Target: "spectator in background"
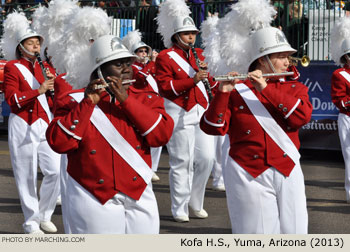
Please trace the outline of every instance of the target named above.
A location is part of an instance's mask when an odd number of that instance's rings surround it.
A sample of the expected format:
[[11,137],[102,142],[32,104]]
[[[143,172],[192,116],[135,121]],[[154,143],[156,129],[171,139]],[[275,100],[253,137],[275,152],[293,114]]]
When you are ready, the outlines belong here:
[[203,0],[187,0],[186,2],[190,4],[191,5],[192,17],[195,22],[196,26],[199,27],[200,27],[201,24],[205,17],[204,2]]
[[5,0],[5,3],[3,9],[3,14],[7,14],[13,12],[15,8],[14,3],[14,1],[12,0]]
[[303,14],[307,16],[308,16],[309,11],[316,11],[320,9],[327,9],[331,8],[331,1],[327,0],[303,0],[302,3],[304,7],[303,10]]
[[154,6],[159,6],[160,4],[161,3],[165,1],[166,0],[152,0],[151,5]]
[[345,9],[345,14],[346,16],[350,16],[350,2],[346,2],[343,8],[344,11]]

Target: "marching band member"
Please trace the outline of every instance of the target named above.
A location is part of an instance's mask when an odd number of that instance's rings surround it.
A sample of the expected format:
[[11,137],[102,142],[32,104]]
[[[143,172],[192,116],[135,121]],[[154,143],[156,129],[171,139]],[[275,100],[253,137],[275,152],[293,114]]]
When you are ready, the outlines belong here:
[[[233,34],[229,29],[225,29],[227,35],[221,42],[230,47],[236,45],[228,44],[231,38],[238,37],[236,29],[247,30],[246,34],[252,33],[243,44],[237,45],[236,55],[227,50],[219,52],[228,54],[232,57],[243,57],[242,52],[251,52],[247,66],[249,72],[246,80],[224,81],[220,83],[218,91],[201,120],[201,127],[207,134],[220,135],[229,134],[230,140],[230,148],[229,157],[224,172],[227,201],[233,233],[294,233],[303,234],[307,233],[308,221],[304,180],[300,162],[298,130],[311,119],[312,107],[308,95],[308,88],[298,81],[287,81],[277,75],[286,71],[289,65],[288,56],[296,51],[289,44],[282,31],[269,26],[270,19],[264,20],[262,15],[273,14],[273,9],[266,0],[241,0],[232,9],[228,16],[236,19],[224,18],[220,27],[231,27]],[[254,20],[236,20],[240,17],[252,17],[252,13],[259,22],[254,27]],[[274,73],[275,77],[265,78],[263,74]],[[230,75],[234,76],[238,74],[231,71]],[[226,65],[230,67],[230,62],[226,61]],[[251,33],[251,27],[256,28]]]
[[[122,40],[123,44],[128,48],[130,52],[136,56],[136,59],[132,65],[135,78],[139,78],[141,80],[137,83],[144,83],[144,85],[134,85],[135,87],[143,89],[152,91],[158,93],[158,88],[156,80],[154,78],[156,72],[155,69],[155,61],[158,55],[157,51],[152,51],[152,48],[143,42],[141,40],[141,33],[137,30],[128,33]],[[158,169],[159,162],[161,157],[162,147],[155,148],[151,148],[152,166],[153,175],[152,178],[152,183],[160,180],[159,176],[155,173]]]
[[[163,38],[164,45],[168,48],[160,52],[156,61],[156,78],[160,92],[164,99],[165,108],[174,120],[175,124],[174,132],[167,146],[169,157],[170,172],[169,174],[170,182],[171,208],[172,214],[176,222],[189,222],[189,207],[193,210],[193,214],[198,218],[207,218],[208,214],[203,207],[205,190],[215,157],[214,138],[204,133],[199,127],[200,118],[208,104],[208,95],[202,81],[208,78],[208,71],[198,69],[195,56],[191,50],[190,44],[194,44],[198,31],[191,17],[189,8],[183,0],[165,1],[160,7],[157,19],[159,30]],[[202,67],[206,67],[201,49],[195,48]],[[210,85],[214,85],[214,81],[210,81]]]
[[[47,62],[53,67],[54,67],[57,75],[54,81],[54,97],[53,102],[54,104],[61,94],[72,89],[72,87],[65,80],[65,73],[62,72],[62,69],[59,69],[53,65],[51,61],[54,50],[50,48],[56,48],[58,45],[62,47],[63,35],[73,17],[77,15],[80,8],[77,4],[77,0],[55,0],[48,3],[48,7],[41,6],[35,10],[32,16],[32,23],[33,29],[46,38],[47,38],[42,46],[44,48],[44,53]],[[62,212],[65,212],[65,204],[61,205],[64,201],[64,194],[65,182],[64,178],[66,174],[66,155],[61,155],[60,170],[60,193],[58,198],[56,204],[61,206]],[[64,229],[67,230],[67,225],[64,217],[63,219]]]
[[[86,77],[90,77],[90,82],[85,89],[75,90],[59,101],[55,116],[47,131],[48,142],[54,150],[60,153],[67,153],[68,161],[67,197],[70,226],[72,233],[159,233],[159,217],[156,199],[150,182],[152,177],[150,147],[157,147],[166,144],[172,134],[173,120],[165,111],[162,99],[155,93],[136,89],[129,85],[133,76],[132,65],[135,56],[131,54],[118,38],[111,35],[105,35],[95,40],[89,50],[91,67],[86,66],[85,73],[81,73],[82,80],[75,85],[83,85]],[[107,80],[110,84],[104,89]]]
[[350,126],[350,53],[350,40],[347,35],[350,31],[350,17],[344,17],[337,22],[331,32],[331,38],[330,51],[332,55],[332,59],[336,62],[337,65],[341,65],[342,67],[334,71],[331,81],[331,93],[332,101],[339,110],[338,121],[338,132],[345,165],[345,190],[347,203],[350,203],[350,144],[348,139]]
[[[56,232],[57,228],[51,221],[51,217],[55,208],[57,198],[59,194],[59,174],[60,156],[51,149],[47,143],[45,136],[45,132],[52,117],[51,111],[52,103],[52,98],[49,93],[53,86],[55,75],[54,69],[47,63],[43,62],[45,69],[41,69],[35,53],[39,53],[43,40],[42,36],[30,29],[28,21],[23,14],[16,12],[8,15],[4,26],[5,30],[2,45],[6,58],[10,61],[6,64],[4,77],[6,102],[10,105],[11,109],[8,125],[8,139],[12,165],[25,221],[23,225],[25,233],[43,234],[39,227],[48,232]],[[40,189],[40,201],[37,195],[37,168],[38,164],[44,176]]]

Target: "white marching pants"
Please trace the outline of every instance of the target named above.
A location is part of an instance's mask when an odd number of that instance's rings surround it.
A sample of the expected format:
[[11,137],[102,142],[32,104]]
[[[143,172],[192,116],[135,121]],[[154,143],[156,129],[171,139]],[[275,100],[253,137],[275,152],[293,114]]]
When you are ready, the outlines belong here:
[[89,192],[78,183],[70,176],[68,175],[66,186],[66,200],[69,215],[67,217],[71,232],[75,234],[159,234],[160,224],[157,202],[152,189],[152,183],[149,183],[139,200],[135,200],[122,193],[118,193],[103,205]]
[[214,163],[212,173],[213,179],[212,181],[213,187],[219,187],[224,185],[223,172],[223,167],[227,160],[230,147],[230,144],[228,135],[227,134],[223,136],[214,136],[214,142],[216,150],[216,159]]
[[64,230],[66,234],[72,233],[69,226],[69,222],[67,216],[69,216],[68,207],[67,209],[68,204],[66,198],[67,198],[67,194],[66,190],[67,186],[66,185],[68,177],[67,169],[68,161],[67,154],[61,154],[60,176],[60,185],[61,201],[62,219],[64,226]]
[[166,111],[172,116],[175,124],[173,134],[170,140],[166,146],[169,154],[169,163],[170,167],[169,178],[171,201],[171,209],[173,217],[184,216],[188,216],[189,212],[189,205],[194,211],[199,211],[203,209],[205,191],[206,185],[212,169],[215,158],[215,154],[214,137],[206,134],[199,127],[200,118],[204,112],[204,108],[199,105],[197,105],[188,112],[170,101],[164,99]]
[[[59,176],[60,162],[60,155],[54,152],[49,146],[46,140],[45,133],[48,126],[44,120],[38,119],[34,124],[30,125],[17,115],[11,113],[9,118],[8,127],[8,140],[12,166],[21,204],[22,209],[25,221],[23,225],[24,230],[27,234],[38,229],[41,221],[50,221],[56,205],[57,198],[60,192]],[[40,200],[38,200],[37,189],[37,170],[38,164],[44,177],[40,189]]]
[[347,201],[350,201],[350,117],[342,113],[339,113],[338,118],[338,132],[340,140],[343,158],[344,158],[345,168],[345,187],[346,197]]
[[285,176],[272,167],[265,171],[255,179],[229,156],[227,163],[224,167],[226,194],[228,206],[232,229],[232,233],[247,234],[307,234],[308,228],[308,218],[305,192],[304,179],[300,164],[297,164],[293,169],[289,177]]
[[152,171],[155,172],[158,170],[158,167],[162,151],[162,147],[163,149],[162,145],[161,147],[153,147],[149,148],[151,149],[152,167]]

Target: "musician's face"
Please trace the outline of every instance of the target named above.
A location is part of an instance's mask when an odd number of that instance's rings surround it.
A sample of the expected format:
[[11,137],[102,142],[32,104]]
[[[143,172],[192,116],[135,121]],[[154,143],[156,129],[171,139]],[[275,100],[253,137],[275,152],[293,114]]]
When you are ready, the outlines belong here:
[[196,40],[197,32],[195,31],[186,31],[184,32],[180,32],[179,35],[180,38],[182,40],[177,42],[179,45],[187,49],[189,49],[190,48],[182,43],[181,42],[183,42],[187,44],[194,44]]
[[[40,54],[40,41],[38,37],[31,37],[21,42],[24,48],[28,51],[32,53],[39,52]],[[20,52],[21,50],[22,55],[28,58],[33,59],[36,57],[31,55],[30,55],[25,52],[24,51],[23,49],[19,47]]]
[[148,48],[146,47],[142,47],[138,49],[137,48],[136,54],[139,58],[137,59],[141,62],[143,62],[148,58],[146,58],[148,55]]
[[[132,58],[125,58],[123,59],[119,59],[111,61],[106,63],[101,67],[102,73],[105,79],[109,76],[114,76],[123,80],[131,80],[133,76],[133,71],[132,66],[131,66],[133,62]],[[131,84],[127,84],[123,86],[127,89],[130,85]]]
[[288,55],[289,57],[290,53],[286,52],[282,52],[280,53],[274,53],[269,55],[270,60],[274,67],[277,73],[286,72],[289,65]]

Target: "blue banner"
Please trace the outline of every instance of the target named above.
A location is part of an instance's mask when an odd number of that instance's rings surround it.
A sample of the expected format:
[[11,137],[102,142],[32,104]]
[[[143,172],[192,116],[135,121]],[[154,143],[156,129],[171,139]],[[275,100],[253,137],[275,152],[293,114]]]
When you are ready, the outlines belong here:
[[305,68],[301,67],[297,67],[301,76],[299,81],[305,84],[309,89],[309,95],[313,108],[312,119],[307,125],[303,126],[300,132],[301,148],[312,149],[320,149],[341,150],[338,134],[337,119],[339,111],[332,102],[331,97],[331,78],[334,71],[339,67],[330,62],[322,62],[312,61],[309,66]]

